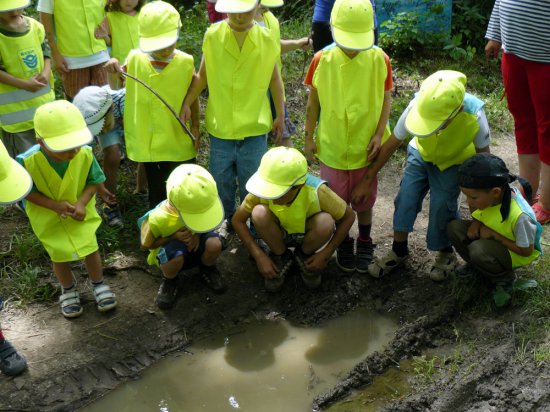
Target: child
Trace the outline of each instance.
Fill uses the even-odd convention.
[[[489,151],[490,137],[489,128],[483,108],[484,102],[465,91],[466,76],[459,72],[444,69],[431,75],[423,81],[420,90],[400,117],[389,139],[384,143],[361,183],[353,189],[352,201],[360,201],[370,195],[371,181],[404,139],[411,135],[416,136],[409,142],[407,163],[397,196],[394,202],[395,209],[393,219],[394,238],[391,250],[368,267],[369,274],[374,277],[382,277],[404,263],[408,256],[408,233],[412,232],[417,215],[420,211],[424,197],[430,190],[430,202],[427,235],[427,248],[438,253],[428,275],[435,281],[442,281],[451,273],[456,265],[456,258],[446,231],[447,224],[458,217],[458,198],[460,191],[457,182],[458,165],[476,153]]]
[[[370,2],[363,0],[337,0],[332,11],[331,24],[335,43],[316,53],[305,80],[310,89],[306,111],[306,127],[305,152],[308,159],[312,163],[315,153],[320,161],[321,178],[327,180],[331,188],[354,209],[357,214],[359,233],[354,254],[354,239],[348,235],[338,248],[336,263],[342,271],[366,273],[373,258],[374,246],[370,235],[372,223],[372,209],[376,199],[377,179],[371,181],[372,189],[369,197],[357,202],[352,199],[352,192],[368,172],[369,164],[378,152],[382,139],[390,134],[387,125],[391,104],[392,77],[390,59],[381,49],[373,45],[373,11]],[[315,127],[318,123],[317,136],[314,142]]]
[[[160,309],[169,309],[173,307],[177,293],[177,276],[180,271],[198,266],[203,281],[216,293],[223,293],[227,287],[224,280],[215,265],[222,248],[218,234],[214,231],[223,221],[223,208],[217,193],[216,184],[210,174],[199,165],[187,164],[177,167],[169,176],[166,186],[168,197],[155,208],[139,219],[138,223],[141,228],[141,246],[151,250],[147,261],[160,267],[163,273],[163,279],[156,298],[156,303]]]
[[[12,158],[25,151],[36,143],[33,122],[34,110],[41,105],[54,100],[53,76],[50,69],[50,50],[45,39],[44,27],[38,21],[22,15],[23,9],[29,5],[31,1],[19,0],[12,0],[0,2],[0,127],[2,131],[2,140]]]
[[[166,197],[166,181],[171,172],[182,163],[193,163],[200,143],[198,119],[198,101],[192,104],[192,122],[191,131],[195,138],[194,142],[186,134],[178,121],[164,104],[151,91],[136,81],[128,79],[126,83],[126,91],[124,127],[127,155],[130,160],[144,163],[149,191],[149,208],[153,208]],[[126,69],[128,73],[141,80],[162,96],[174,110],[179,111],[195,72],[192,56],[176,49],[181,23],[178,11],[171,4],[161,1],[147,3],[141,10],[139,16],[140,50],[133,50],[127,58]],[[120,71],[117,60],[111,59],[112,64],[107,69],[113,71]]]
[[[112,227],[123,227],[123,222],[120,210],[116,199],[117,177],[121,159],[122,129],[122,115],[120,103],[124,103],[125,89],[112,91],[108,86],[89,86],[80,90],[73,102],[82,114],[90,131],[98,140],[103,152],[103,170],[106,178],[105,183],[99,186],[99,193],[104,202],[102,214],[107,224]],[[119,104],[115,106],[114,98]]]
[[[84,145],[92,141],[92,137],[80,112],[73,104],[63,100],[59,100],[44,105],[37,109],[34,119],[38,143],[26,152],[18,156],[17,160],[25,167],[33,179],[34,185],[32,191],[26,198],[26,212],[34,232],[45,248],[53,263],[53,270],[63,289],[60,299],[62,314],[69,319],[80,316],[83,310],[71,270],[71,263],[83,258],[93,287],[93,292],[99,311],[104,312],[115,308],[117,304],[116,297],[104,281],[101,259],[95,234],[101,220],[95,208],[95,195],[98,185],[104,181],[105,177],[93,155],[91,147]]]
[[[14,160],[11,158],[3,144],[0,141],[0,205],[12,204],[21,200],[28,194],[32,187],[32,181],[26,170]],[[0,326],[0,371],[7,376],[15,376],[20,374],[26,369],[27,365],[25,357],[18,352],[10,342],[6,340]],[[0,298],[0,310],[2,304]]]
[[[452,220],[447,227],[450,241],[462,258],[481,274],[488,279],[495,288],[493,293],[497,306],[504,306],[510,298],[509,292],[515,279],[514,268],[531,264],[541,253],[540,239],[542,228],[538,222],[532,209],[517,189],[511,188],[509,184],[516,180],[516,176],[510,174],[504,162],[498,157],[488,153],[480,153],[469,158],[458,169],[458,183],[467,200],[471,212],[472,220]],[[519,182],[527,183],[521,177]]]
[[[210,23],[215,23],[219,21],[224,20],[227,16],[226,14],[217,12],[215,8],[215,5],[217,0],[206,0],[206,3],[208,15]]]
[[[308,174],[306,158],[296,149],[284,147],[277,147],[270,150],[263,156],[258,170],[248,181],[246,187],[249,193],[235,213],[232,222],[235,231],[256,262],[260,274],[264,277],[266,290],[272,293],[280,290],[293,262],[297,262],[304,284],[309,288],[318,288],[321,283],[320,270],[324,268],[338,246],[346,236],[354,220],[353,210],[320,179]],[[245,223],[250,217],[258,234],[268,245],[273,255],[268,256],[255,241]],[[291,246],[295,247],[294,254],[287,248]]]
[[[299,39],[287,40],[281,39],[280,32],[280,25],[278,20],[269,9],[283,6],[283,0],[261,0],[258,5],[255,20],[259,25],[268,28],[272,34],[276,42],[280,44],[280,52],[278,60],[278,67],[279,75],[282,80],[282,66],[281,55],[300,48],[304,50],[311,48],[311,41],[307,36]],[[296,132],[296,127],[290,119],[285,101],[284,110],[284,127],[282,137],[282,145],[289,147],[293,146],[291,138]],[[273,100],[270,95],[270,101],[273,119],[276,115]],[[283,82],[283,97],[285,97],[284,84]]]
[[[195,77],[184,101],[181,112],[182,118],[187,121],[190,117],[190,106],[208,84],[209,92],[205,117],[206,128],[210,136],[210,154],[209,169],[217,183],[227,220],[230,222],[236,207],[236,192],[242,201],[246,195],[245,185],[250,176],[257,170],[262,156],[267,150],[266,134],[272,129],[275,133],[277,145],[281,143],[284,117],[282,85],[276,63],[279,52],[279,47],[268,30],[257,25],[254,21],[258,0],[217,0],[216,11],[228,13],[228,19],[210,26],[205,35],[203,45],[203,56],[198,74]],[[266,92],[269,88],[275,102],[277,117],[272,119],[269,102]]]
[[[37,9],[40,13],[40,18],[45,30],[47,39],[52,51],[52,56],[55,64],[55,68],[61,76],[65,97],[71,101],[80,89],[89,85],[107,85],[107,72],[102,65],[110,59],[104,39],[95,39],[95,28],[103,21],[105,0],[87,0],[86,2],[70,0],[38,0]]]
[[[131,50],[138,48],[139,44],[138,25],[138,20],[139,12],[147,0],[109,0],[105,6],[106,16],[103,21],[95,30],[95,37],[104,40],[107,46],[111,47],[110,55],[115,58],[121,63],[125,62],[128,55]]]

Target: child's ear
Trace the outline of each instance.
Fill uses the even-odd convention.
[[[498,187],[493,187],[490,191],[491,194],[496,198],[500,198],[500,197],[502,193],[502,188]]]

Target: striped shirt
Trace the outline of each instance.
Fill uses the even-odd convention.
[[[502,43],[504,51],[524,59],[537,62],[550,63],[550,0],[496,0],[489,23],[486,35],[487,39]]]

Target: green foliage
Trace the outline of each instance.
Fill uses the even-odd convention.
[[[448,51],[449,55],[452,59],[456,61],[460,60],[464,60],[468,62],[472,61],[476,53],[476,48],[471,46],[462,47],[462,34],[456,34],[450,39],[450,43],[446,45],[443,49]]]
[[[452,28],[451,29],[453,37],[460,36],[461,46],[465,51],[469,47],[475,50],[483,50],[485,41],[483,35],[486,29],[494,1],[492,0],[453,0]]]
[[[202,53],[202,42],[204,34],[209,24],[204,0],[199,2],[195,2],[191,7],[185,7],[181,5],[178,6],[182,21],[182,26],[177,48],[193,56],[195,60],[195,66],[198,70]]]
[[[17,265],[9,266],[4,266],[0,272],[0,290],[17,301],[21,304],[27,304],[36,301],[48,301],[53,299],[57,292],[56,288],[51,283],[50,275],[41,268],[27,263]]]

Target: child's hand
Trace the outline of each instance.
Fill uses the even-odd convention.
[[[116,58],[110,58],[103,66],[107,72],[112,73],[121,73],[122,69],[119,62]]]
[[[326,252],[325,254],[323,250],[308,258],[305,262],[306,267],[308,271],[315,272],[321,270],[325,268],[331,256],[326,256]]]
[[[273,122],[272,132],[275,137],[275,142],[274,142],[276,146],[280,146],[282,142],[282,139],[284,127],[284,119],[282,116],[278,116],[280,117],[275,118]]]
[[[36,92],[46,86],[47,86],[47,82],[42,81],[40,75],[37,75],[25,81],[24,80],[24,85],[23,89],[30,92]]]
[[[103,24],[101,24],[97,26],[94,32],[96,40],[97,39],[102,39],[106,40],[110,37],[109,34]]]
[[[481,225],[480,229],[479,230],[479,238],[483,239],[487,239],[490,240],[495,239],[495,235],[496,233],[491,229],[484,225]]]
[[[302,50],[307,51],[312,49],[312,39],[309,37],[306,37],[299,39],[300,47]]]
[[[381,144],[381,136],[377,135],[374,135],[371,139],[367,148],[367,152],[368,156],[367,159],[369,162],[375,159],[378,154],[380,150]]]
[[[473,240],[479,239],[480,237],[480,230],[482,226],[481,222],[474,220],[469,226],[467,231],[467,235],[468,239]]]
[[[61,72],[68,73],[70,70],[67,62],[65,58],[58,52],[52,52],[52,57],[54,61],[54,66],[56,71]]]
[[[257,267],[260,273],[264,278],[268,279],[272,279],[278,277],[279,269],[271,259],[271,258],[262,252],[259,256],[256,257],[256,261]]]
[[[315,158],[315,154],[317,153],[317,148],[314,139],[310,139],[306,138],[305,140],[305,144],[304,148],[305,154],[307,160],[310,164],[314,162]]]
[[[181,242],[186,243],[190,241],[193,236],[193,232],[190,231],[186,228],[181,228],[180,230],[174,233],[171,237],[171,239],[180,241]]]
[[[86,216],[86,205],[85,205],[80,202],[76,202],[74,206],[74,210],[71,216],[74,220],[81,221],[83,221]]]
[[[370,198],[372,189],[372,181],[362,180],[352,189],[351,198],[352,203],[357,204],[362,204],[365,200]]]
[[[105,203],[109,205],[116,204],[117,202],[116,195],[111,192],[106,188],[104,184],[100,184],[98,188],[98,191],[101,198]]]
[[[186,123],[190,121],[191,121],[191,110],[189,105],[185,104],[184,104],[181,109],[180,113],[180,117],[183,122]]]
[[[75,206],[66,201],[57,201],[55,205],[54,210],[62,219],[66,219],[68,216],[72,216],[75,210]]]

